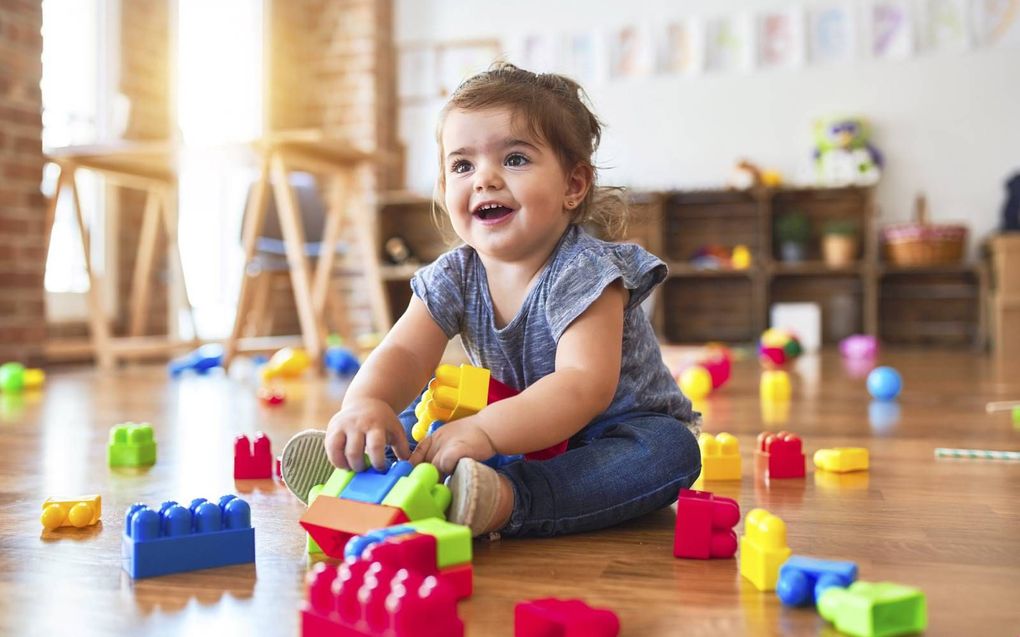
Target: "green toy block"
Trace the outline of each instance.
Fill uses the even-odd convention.
[[[308,501],[309,507],[319,494],[325,494],[334,497],[339,497],[339,495],[355,475],[352,471],[336,468],[325,484],[315,485],[309,489]],[[308,554],[321,553],[323,552],[316,542],[308,534],[306,549]]]
[[[129,467],[148,466],[154,464],[156,460],[156,446],[151,425],[147,423],[138,424],[132,423],[124,423],[111,427],[108,448],[108,463],[110,467]]]
[[[441,569],[452,566],[470,563],[472,559],[472,537],[469,527],[449,522],[439,518],[428,518],[406,523],[405,526],[411,527],[420,533],[434,536],[437,541],[437,567]]]
[[[1012,409],[1012,421],[1014,425],[1020,425],[1020,406],[1017,406]]]
[[[856,637],[887,637],[918,633],[925,630],[927,621],[925,596],[920,589],[887,582],[873,583],[858,581],[847,588],[833,587],[824,591],[818,600],[817,607],[822,617],[831,622],[839,632]]]
[[[450,504],[452,497],[449,488],[440,482],[438,470],[430,463],[421,463],[412,470],[411,474],[400,478],[382,501],[381,504],[403,510],[408,519],[413,521],[430,518],[445,518],[445,513]]]

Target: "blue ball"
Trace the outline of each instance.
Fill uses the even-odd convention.
[[[870,394],[875,398],[879,400],[891,400],[896,398],[899,394],[902,388],[902,380],[901,376],[895,369],[885,366],[874,368],[869,374],[867,380],[867,387]]]

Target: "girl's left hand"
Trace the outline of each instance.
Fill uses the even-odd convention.
[[[481,461],[487,460],[497,453],[489,437],[478,425],[472,417],[466,417],[445,424],[420,442],[408,460],[415,465],[424,462],[428,462],[434,465],[443,476],[451,474],[460,459],[466,457]]]

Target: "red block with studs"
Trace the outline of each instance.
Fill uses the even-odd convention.
[[[759,433],[755,455],[755,463],[757,471],[766,471],[769,479],[800,478],[805,477],[805,456],[802,450],[802,440],[797,436],[785,431],[781,431],[777,433],[765,432]]]
[[[258,432],[252,442],[244,433],[239,435],[235,438],[234,453],[234,479],[271,479],[273,475],[273,467],[274,461],[271,451],[271,441],[265,434]]]
[[[578,599],[565,600],[547,598],[520,602],[515,607],[515,618],[514,633],[515,637],[616,637],[620,630],[619,618],[615,613],[607,609],[594,608]]]
[[[718,559],[733,558],[738,544],[736,534],[732,527],[740,520],[740,511],[738,503],[732,499],[714,495],[708,492],[685,489],[680,489],[678,500],[673,555],[678,558],[699,559]]]

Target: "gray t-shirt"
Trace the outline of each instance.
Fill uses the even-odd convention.
[[[494,378],[521,391],[555,370],[556,345],[563,332],[599,297],[607,286],[619,279],[631,295],[625,307],[621,368],[618,386],[612,404],[596,421],[632,412],[666,413],[691,426],[697,420],[689,401],[681,392],[662,359],[660,348],[650,323],[639,304],[667,277],[666,264],[639,246],[631,244],[615,244],[596,239],[574,224],[566,230],[538,281],[528,293],[516,316],[505,327],[497,329],[484,266],[475,250],[465,245],[451,250],[415,273],[411,280],[412,290],[423,302],[436,323],[450,339],[459,333],[471,364],[489,369]]]

